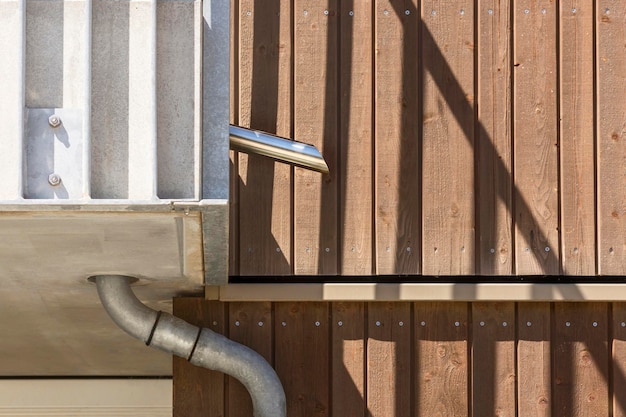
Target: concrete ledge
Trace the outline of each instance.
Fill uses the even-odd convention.
[[[232,284],[221,287],[207,287],[206,298],[224,301],[606,301],[626,301],[626,284],[606,283],[549,284],[535,283],[410,283],[403,284],[381,283],[312,283],[298,284],[280,283],[278,284]]]

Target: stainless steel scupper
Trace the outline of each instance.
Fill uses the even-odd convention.
[[[322,155],[315,146],[299,142],[284,138],[264,132],[249,129],[237,126],[230,125],[229,129],[230,141],[230,148],[237,151],[256,154],[268,157],[278,161],[326,174],[329,174],[329,169]]]

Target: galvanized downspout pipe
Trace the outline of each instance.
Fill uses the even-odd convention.
[[[184,358],[195,365],[225,373],[239,380],[246,388],[251,395],[255,417],[284,417],[286,413],[286,402],[283,388],[275,371],[261,355],[249,348],[210,330],[192,325],[168,313],[154,310],[146,306],[137,299],[130,286],[134,278],[118,275],[101,275],[90,278],[96,283],[99,296],[104,308],[116,324],[133,337],[140,339],[147,345]]]

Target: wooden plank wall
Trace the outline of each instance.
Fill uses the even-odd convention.
[[[459,416],[626,416],[626,303],[540,303],[430,302],[364,303],[354,302],[310,303],[294,302],[266,303],[224,303],[196,298],[181,298],[174,301],[175,314],[192,322],[215,330],[256,349],[273,364],[284,386],[287,397],[288,416],[378,416],[382,417]],[[238,382],[215,372],[194,367],[183,359],[174,358],[174,416],[252,416],[250,397]]]
[[[621,0],[467,0],[446,2],[435,0],[241,0],[232,2],[232,122],[314,144],[323,152],[332,173],[323,175],[243,154],[232,154],[231,275],[623,275],[626,271],[626,70],[626,4]]]

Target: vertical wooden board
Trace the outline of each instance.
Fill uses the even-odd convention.
[[[377,0],[374,11],[375,26],[375,172],[376,274],[416,274],[420,272],[420,243],[421,239],[420,220],[421,216],[420,193],[419,123],[418,110],[418,37],[417,30],[419,19],[417,0]]]
[[[584,416],[609,416],[609,398],[608,345],[609,317],[606,303],[555,303],[554,316],[554,332],[553,336],[554,354],[553,392],[554,414],[573,417]]]
[[[340,30],[340,121],[340,204],[340,274],[345,275],[372,275],[372,267],[372,135],[372,39],[373,25],[371,0],[339,2]]]
[[[239,275],[239,185],[240,181],[239,172],[239,154],[235,151],[230,151],[229,156],[230,161],[229,192],[229,275]],[[239,123],[239,55],[239,3],[236,1],[231,1],[230,14],[230,112],[229,123],[234,124]]]
[[[414,310],[415,346],[414,360],[415,390],[415,416],[422,416],[443,415],[456,417],[469,415],[468,394],[468,303],[425,302],[415,303]]]
[[[330,340],[330,332],[329,307],[328,303],[308,303],[300,302],[288,303],[275,303],[275,368],[284,386],[287,400],[287,415],[307,417],[323,415],[328,415],[330,406],[330,387],[331,383],[329,350]]]
[[[208,415],[215,416],[224,416],[225,410],[224,398],[225,392],[225,377],[223,373],[209,370],[192,365],[184,359],[174,356],[173,361],[173,417],[182,417]],[[208,328],[221,334],[225,334],[226,326],[226,304],[215,301],[206,301],[202,298],[174,298],[173,307],[174,315],[194,325]]]
[[[239,33],[240,29],[239,24],[239,1],[231,1],[230,4],[230,104],[230,116],[229,123],[234,124],[239,123]]]
[[[315,145],[322,153],[329,167],[330,175],[323,175],[300,168],[295,168],[294,187],[294,266],[296,274],[333,275],[338,273],[338,177],[338,82],[338,0],[323,2],[312,0],[296,0],[294,7],[294,139]]]
[[[612,334],[612,338],[609,342],[611,345],[611,352],[609,372],[611,380],[612,391],[609,393],[611,397],[613,417],[626,417],[626,397],[623,392],[626,392],[626,303],[613,303],[611,307],[612,311],[611,324]]]
[[[516,274],[525,275],[559,274],[558,202],[557,71],[557,54],[556,27],[558,19],[555,2],[551,0],[515,0],[514,6],[514,157]]]
[[[253,303],[249,302],[228,303],[229,311],[229,339],[249,347],[260,354],[271,364],[273,355],[272,346],[272,329],[273,325],[272,314],[272,306],[270,302]],[[242,384],[234,378],[228,377],[228,400],[228,417],[251,416],[253,410],[250,395]]]
[[[515,329],[515,303],[472,303],[472,408],[474,416],[516,416],[516,408]]]
[[[422,254],[424,275],[439,275],[473,274],[475,270],[474,241],[474,68],[474,3],[470,0],[443,2],[436,0],[422,0],[422,55],[421,60],[424,67],[423,86],[423,164],[422,171],[423,243]]]
[[[238,123],[239,119],[239,33],[240,29],[239,24],[239,1],[230,1],[230,8],[230,76],[229,80],[230,84],[230,117],[229,122],[232,124]]]
[[[626,53],[625,49],[626,41],[626,3],[621,0],[598,0],[596,16],[597,107],[598,197],[598,253],[599,273],[603,275],[626,275]]]
[[[238,172],[238,162],[239,156],[238,152],[230,151],[230,173],[229,184],[230,188],[229,195],[229,248],[228,271],[228,275],[239,275],[239,197],[239,184],[240,180]]]
[[[561,218],[562,272],[567,275],[592,275],[596,274],[595,261],[595,178],[594,125],[593,12],[593,5],[579,0],[565,0],[560,3],[560,136]]]
[[[412,387],[411,350],[411,307],[409,303],[380,302],[368,304],[368,311],[367,376],[367,409],[370,417],[408,417],[412,415],[411,404]]]
[[[550,303],[518,303],[517,328],[518,332],[517,365],[518,385],[517,389],[518,399],[518,416],[550,416],[552,411],[551,378],[551,326]]]
[[[332,392],[331,396],[332,400],[330,415],[341,416],[365,416],[366,405],[365,400],[365,312],[364,303],[346,302],[337,302],[332,304],[332,318],[331,322],[332,344],[332,354],[331,358],[332,364]]]
[[[269,3],[258,0],[241,0],[239,7],[240,30],[239,47],[239,125],[291,138],[291,101],[287,98],[291,96],[291,6],[288,0],[277,1]],[[239,193],[239,218],[240,275],[282,275],[291,273],[291,167],[260,156],[239,153],[239,174],[241,178]]]
[[[479,198],[477,205],[479,244],[478,255],[481,275],[507,275],[513,273],[512,262],[512,143],[511,130],[512,126],[511,109],[512,100],[511,93],[511,17],[510,2],[495,0],[480,0],[477,8],[478,46],[477,78],[478,86],[477,98],[478,112],[477,148],[477,194]]]

